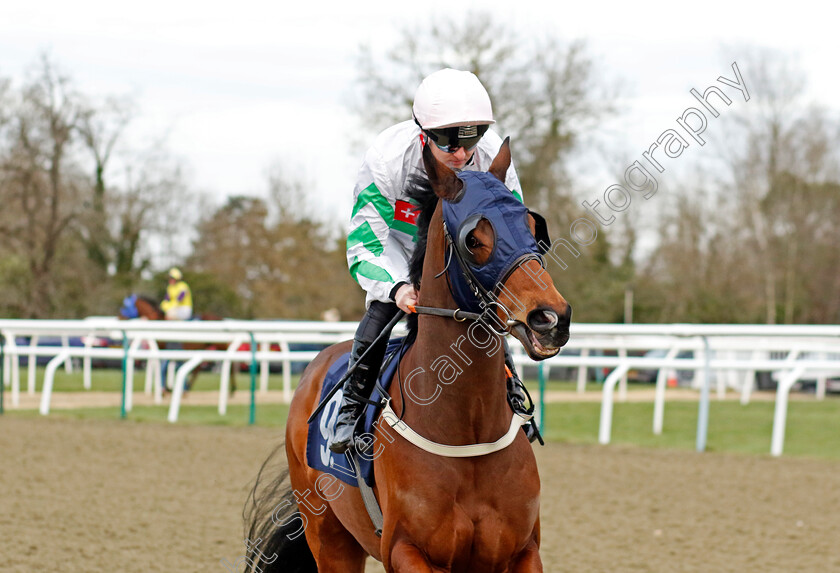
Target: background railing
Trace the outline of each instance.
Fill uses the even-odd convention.
[[[789,392],[804,376],[816,381],[816,399],[824,399],[828,379],[840,376],[840,326],[691,325],[687,324],[653,325],[573,324],[571,340],[561,354],[538,364],[531,361],[516,343],[511,344],[519,368],[536,366],[542,389],[552,372],[565,371],[564,379],[575,377],[578,392],[584,392],[592,371],[604,373],[599,441],[609,444],[616,388],[619,402],[626,399],[628,373],[633,369],[655,375],[653,433],[661,433],[667,381],[678,378],[699,392],[697,450],[705,449],[710,394],[713,386],[721,399],[728,388],[739,392],[742,404],[748,403],[759,375],[777,385],[771,454],[782,454]],[[358,324],[351,322],[260,321],[229,320],[176,322],[135,320],[122,321],[107,317],[96,317],[84,320],[0,320],[0,332],[3,336],[3,387],[11,388],[11,407],[19,407],[21,362],[26,359],[28,368],[27,393],[35,395],[35,365],[38,356],[48,357],[39,412],[48,414],[55,374],[59,366],[71,370],[74,357],[82,361],[84,389],[90,389],[93,359],[121,361],[123,372],[123,412],[131,411],[135,360],[145,360],[145,391],[161,404],[162,364],[168,360],[167,384],[173,391],[168,420],[176,422],[187,376],[202,362],[220,362],[219,414],[226,413],[231,368],[237,363],[251,363],[251,412],[256,399],[256,374],[259,369],[259,391],[268,391],[269,363],[282,364],[283,400],[290,402],[292,363],[311,361],[321,347],[352,338]],[[159,343],[212,343],[217,349],[161,349]],[[42,346],[46,336],[62,344]],[[544,399],[538,401],[538,417],[544,410]],[[405,333],[399,324],[393,335]],[[309,349],[292,349],[296,345],[309,345]]]

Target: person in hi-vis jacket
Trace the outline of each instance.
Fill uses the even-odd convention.
[[[183,275],[179,269],[172,267],[168,273],[168,285],[166,291],[166,295],[160,306],[167,320],[189,320],[192,318],[193,306],[190,287],[183,279]]]

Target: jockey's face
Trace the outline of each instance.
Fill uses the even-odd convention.
[[[433,154],[437,161],[444,164],[449,168],[455,170],[462,170],[475,152],[476,147],[468,151],[463,147],[457,148],[454,152],[448,153],[443,151],[436,146],[432,141],[428,143]]]

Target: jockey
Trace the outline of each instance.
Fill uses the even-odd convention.
[[[417,293],[409,280],[409,263],[415,244],[416,216],[405,192],[407,178],[414,173],[425,173],[422,155],[423,146],[429,144],[436,159],[456,171],[468,170],[487,171],[503,141],[489,126],[494,123],[489,95],[473,73],[446,68],[433,73],[424,79],[416,91],[413,106],[413,119],[395,125],[380,133],[366,154],[359,172],[354,192],[354,204],[347,244],[347,258],[351,275],[367,293],[366,300],[367,312],[358,327],[351,352],[351,363],[355,364],[398,311],[410,312],[409,306],[417,303]],[[328,448],[335,453],[343,453],[352,445],[354,425],[365,404],[355,397],[369,398],[383,359],[387,341],[384,337],[365,357],[345,383],[334,436]],[[508,384],[511,401],[518,412],[525,412],[525,398],[514,370],[508,347],[505,342],[505,361],[513,375]],[[521,200],[521,188],[512,163],[506,175],[505,185]],[[536,436],[533,425],[526,425],[526,433],[532,441]]]
[[[160,307],[164,313],[167,320],[190,320],[192,317],[192,299],[190,287],[184,282],[182,273],[178,268],[172,267],[168,273],[168,284],[165,299],[161,302]]]

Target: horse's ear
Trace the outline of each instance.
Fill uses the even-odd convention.
[[[510,165],[511,159],[509,137],[506,137],[501,146],[488,171],[504,184],[506,179],[506,175]]]
[[[435,194],[439,197],[446,200],[454,200],[461,192],[464,184],[462,180],[457,177],[456,173],[445,165],[437,161],[431,150],[431,144],[427,143],[423,149],[423,160],[428,179]]]

